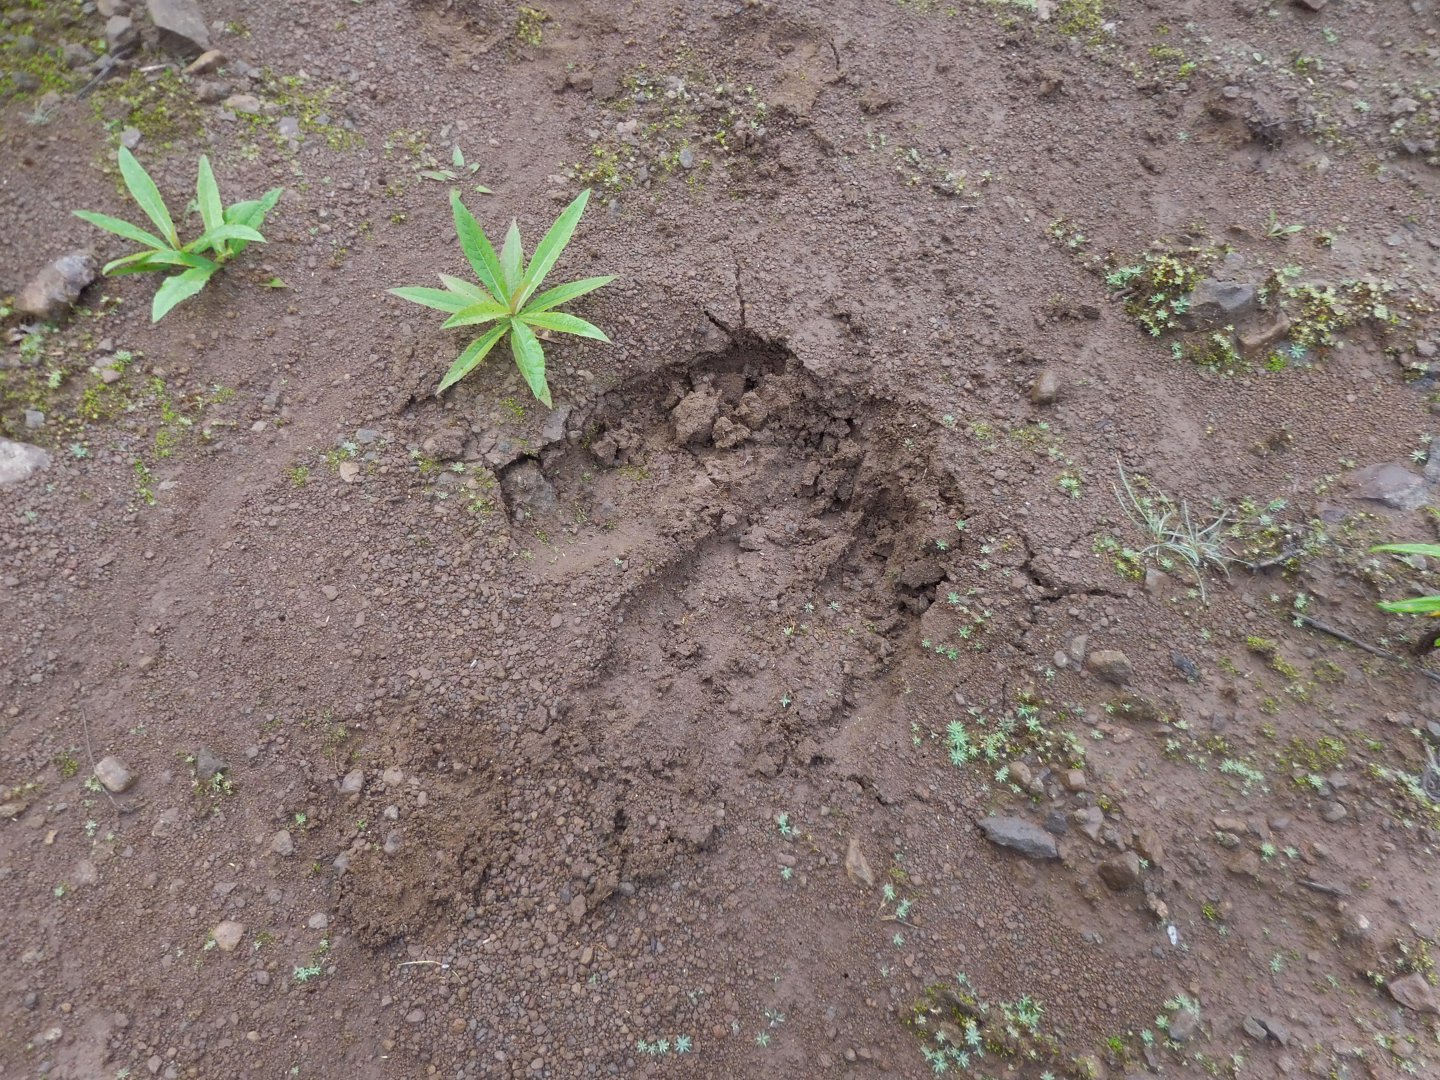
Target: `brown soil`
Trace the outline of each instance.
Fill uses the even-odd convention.
[[[1422,632],[1374,603],[1434,589],[1430,570],[1366,554],[1381,540],[1434,540],[1435,515],[1358,498],[1356,467],[1425,459],[1432,420],[1428,322],[1439,275],[1434,3],[1160,4],[954,0],[657,3],[201,2],[227,67],[184,77],[148,35],[98,86],[53,58],[63,44],[104,41],[94,4],[0,3],[0,292],[72,249],[125,250],[69,214],[80,206],[131,217],[113,163],[123,128],[175,207],[206,151],[231,199],[287,187],[260,247],[153,328],[150,276],[104,279],[58,329],[9,319],[0,353],[0,434],[49,448],[52,465],[0,494],[2,723],[0,1073],[10,1077],[929,1076],[1440,1075],[1428,948],[1440,919],[1436,804],[1420,789],[1440,695],[1410,645]],[[431,391],[463,341],[385,289],[463,270],[439,169],[457,144],[478,170],[455,181],[492,233],[514,215],[531,241],[583,185],[599,189],[557,274],[618,278],[574,307],[615,341],[549,345],[554,414],[534,402],[502,352],[441,399]],[[1389,318],[1349,326],[1342,343],[1218,372],[1179,358],[1137,326],[1104,275],[1143,253],[1229,246],[1237,275],[1299,265],[1306,281],[1386,280]],[[1231,525],[1229,574],[1123,555],[1146,541],[1117,501],[1118,466]],[[993,813],[1050,826],[1060,858],[1034,861],[990,843],[976,824]],[[114,797],[86,779],[111,754],[136,778]],[[1408,659],[1385,660],[1296,622],[1300,614]],[[953,722],[975,742],[1008,731],[973,761],[951,763]],[[945,1051],[970,1019],[985,1033],[967,1065]],[[253,121],[217,103],[243,91],[267,106]],[[1106,651],[1123,650],[1133,673],[1104,678]]]

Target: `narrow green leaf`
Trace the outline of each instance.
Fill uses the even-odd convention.
[[[524,275],[521,291],[521,305],[536,290],[546,277],[569,242],[588,202],[590,191],[586,188],[559,216],[536,248]]]
[[[117,276],[129,273],[140,273],[161,270],[164,266],[151,260],[156,253],[152,251],[140,251],[108,262],[103,268],[102,273],[108,276],[113,275]]]
[[[511,319],[508,325],[511,330],[511,348],[517,366],[536,398],[549,407],[554,407],[546,378],[544,353],[540,343],[529,326],[517,319]]]
[[[191,268],[180,274],[166,279],[157,291],[152,308],[152,322],[157,322],[167,314],[177,304],[199,292],[212,276],[214,269]]]
[[[437,396],[464,377],[480,363],[503,337],[509,328],[508,324],[502,323],[471,343],[456,360],[449,369],[436,390]]]
[[[91,211],[78,210],[73,212],[78,217],[93,225],[128,239],[159,250],[166,250],[171,248],[169,243],[126,221]]]
[[[391,294],[420,305],[453,314],[461,310],[473,302],[469,299],[444,290],[425,287],[398,287],[387,290]]]
[[[161,270],[174,266],[182,266],[203,269],[210,273],[218,269],[218,265],[210,260],[195,254],[182,251],[165,250],[144,252],[116,260],[106,266],[105,272],[118,274],[135,273]],[[119,268],[112,271],[112,267]]]
[[[1378,606],[1384,611],[1395,614],[1440,615],[1440,596],[1429,596],[1397,601],[1380,602]]]
[[[532,326],[609,343],[610,339],[597,327],[583,319],[565,313],[552,311],[538,313],[522,312],[519,318],[527,324]]]
[[[254,228],[237,224],[222,224],[207,231],[182,250],[198,252],[213,248],[223,251],[218,245],[229,242],[265,242],[264,237]]]
[[[507,298],[512,298],[520,286],[522,274],[523,254],[522,244],[517,222],[513,218],[501,250],[499,260],[506,288]]]
[[[197,181],[197,201],[202,220],[206,230],[212,230],[224,224],[224,211],[218,187],[207,155],[201,155],[198,166]]]
[[[484,289],[472,282],[441,273],[439,276],[448,290],[461,296],[468,298],[470,302],[493,302],[494,298]]]
[[[598,276],[579,280],[555,287],[541,294],[525,307],[525,314],[531,314],[544,312],[608,284],[614,280],[614,276]]]
[[[465,167],[466,161],[460,148],[457,143],[452,150],[452,164],[457,168],[461,168]]]
[[[461,309],[443,324],[443,328],[450,328],[483,324],[508,315],[508,308],[491,301],[472,304]]]
[[[1383,553],[1412,554],[1440,558],[1440,545],[1425,543],[1403,543],[1374,546],[1369,550],[1373,553]]]
[[[180,244],[172,218],[153,180],[127,148],[121,147],[118,156],[118,162],[124,183],[137,203],[169,242],[171,247],[179,248]]]
[[[510,293],[504,286],[504,276],[498,259],[482,228],[462,203],[458,190],[451,190],[451,200],[457,236],[463,251],[482,285],[500,302],[508,303]]]
[[[234,204],[224,212],[224,223],[244,225],[258,230],[266,216],[274,207],[283,193],[284,188],[275,188],[267,192],[259,200],[250,200]]]

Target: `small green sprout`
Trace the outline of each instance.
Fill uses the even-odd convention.
[[[394,296],[451,314],[444,328],[492,325],[485,334],[471,342],[450,367],[437,388],[438,395],[471,372],[502,339],[509,335],[513,359],[535,397],[548,407],[554,407],[546,376],[546,359],[535,329],[565,333],[609,343],[607,335],[585,320],[554,310],[560,305],[612,282],[613,276],[590,277],[558,286],[536,295],[536,291],[570,241],[591,193],[586,189],[560,214],[525,265],[518,224],[512,220],[498,257],[480,225],[462,203],[458,190],[451,190],[451,200],[456,232],[462,249],[481,285],[440,274],[444,288],[400,287],[389,290]]]
[[[258,229],[284,192],[282,188],[271,189],[261,198],[224,207],[207,155],[200,156],[198,168],[197,203],[205,231],[196,239],[182,246],[172,216],[152,179],[129,150],[121,148],[117,157],[122,177],[132,197],[161,233],[160,237],[121,219],[89,211],[74,211],[75,215],[93,225],[144,245],[147,249],[110,261],[103,270],[106,275],[181,270],[166,279],[157,291],[152,306],[152,322],[157,322],[177,304],[199,292],[219,269],[242,252],[251,242],[265,242]]]

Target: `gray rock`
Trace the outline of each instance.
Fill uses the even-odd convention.
[[[1098,840],[1104,824],[1104,812],[1097,807],[1085,807],[1074,811],[1070,818],[1080,830],[1092,841]]]
[[[1038,406],[1044,406],[1052,404],[1058,401],[1061,395],[1062,388],[1061,381],[1057,372],[1050,368],[1046,368],[1041,371],[1034,381],[1031,388],[1031,397],[1032,403]]]
[[[78,299],[82,291],[96,279],[96,267],[93,256],[89,251],[74,251],[60,257],[46,266],[27,283],[16,299],[15,310],[21,314],[48,321],[54,321],[64,316]]]
[[[211,933],[211,938],[222,952],[233,952],[241,942],[246,929],[244,925],[232,920],[225,920],[215,926]]]
[[[45,427],[46,419],[46,415],[43,411],[35,409],[28,408],[23,410],[23,418],[26,429],[31,430],[39,430]]]
[[[1170,1018],[1167,1034],[1169,1038],[1178,1043],[1187,1042],[1197,1031],[1201,1017],[1200,1013],[1197,1009],[1181,1008]]]
[[[224,100],[223,107],[228,110],[235,113],[256,115],[262,112],[263,106],[260,100],[255,95],[242,93],[232,95]]]
[[[710,437],[719,414],[720,400],[709,388],[702,387],[685,396],[674,409],[671,414],[675,429],[675,439],[681,445],[706,442]]]
[[[1429,487],[1424,478],[1397,463],[1381,463],[1360,468],[1352,474],[1356,498],[1377,502],[1398,510],[1407,511],[1418,509],[1428,501]]]
[[[364,779],[364,770],[359,768],[348,771],[340,782],[340,794],[357,794],[363,789]]]
[[[565,432],[565,426],[572,411],[572,405],[566,404],[558,407],[551,411],[542,424],[541,433],[541,440],[546,445],[557,442],[564,438]]]
[[[1321,813],[1322,819],[1328,823],[1337,823],[1345,819],[1348,815],[1348,809],[1344,804],[1337,801],[1330,801],[1325,803]]]
[[[94,56],[84,45],[76,43],[66,43],[62,49],[62,61],[70,68],[80,68],[94,61]]]
[[[1440,1009],[1437,1005],[1433,989],[1420,972],[1414,972],[1391,980],[1386,987],[1392,998],[1403,1007],[1412,1011],[1424,1013],[1438,1013]]]
[[[210,41],[204,17],[196,0],[147,0],[147,10],[152,22],[160,33],[160,43],[167,50],[184,55],[200,54],[209,49]]]
[[[860,846],[858,837],[852,835],[849,841],[844,862],[844,868],[847,876],[854,882],[870,887],[874,885],[875,880],[873,872]]]
[[[1091,653],[1087,661],[1088,668],[1106,681],[1122,686],[1128,683],[1133,672],[1133,667],[1128,657],[1121,650],[1105,649]]]
[[[505,470],[501,478],[501,487],[507,506],[514,517],[521,518],[552,513],[558,504],[553,487],[543,474],[538,462],[533,459],[526,459]]]
[[[123,15],[127,13],[130,5],[127,0],[96,0],[95,6],[98,14],[103,18],[108,18],[115,15]]]
[[[983,818],[978,825],[992,843],[1015,850],[1032,859],[1056,859],[1060,856],[1055,838],[1041,828],[1022,818],[1005,816]]]
[[[1179,322],[1186,330],[1213,330],[1232,325],[1258,307],[1257,289],[1247,283],[1206,278],[1200,281],[1189,297],[1189,307],[1180,317]]]
[[[152,838],[166,838],[174,834],[181,820],[180,809],[172,807],[164,810],[158,815],[151,831]]]
[[[292,836],[288,830],[281,830],[273,836],[270,846],[270,851],[282,857],[288,857],[294,853],[294,844]]]
[[[135,778],[123,761],[113,756],[106,756],[96,763],[93,774],[107,790],[113,793],[122,793],[132,786]]]
[[[323,930],[329,927],[329,918],[327,913],[323,912],[319,912],[309,918],[306,925],[311,929]]]
[[[1133,850],[1103,861],[1098,868],[1098,875],[1104,884],[1113,891],[1120,892],[1131,889],[1139,883],[1141,870],[1139,856]]]
[[[133,150],[139,145],[142,140],[143,136],[139,129],[132,127],[127,127],[121,130],[120,140],[121,145],[128,149]]]
[[[217,775],[226,771],[229,767],[228,763],[207,748],[202,747],[196,752],[194,764],[197,778],[203,781],[209,781]]]
[[[195,84],[194,93],[197,100],[203,103],[214,104],[222,101],[230,94],[231,86],[228,82],[220,80],[201,80]]]
[[[1328,0],[1293,0],[1294,5],[1312,12],[1320,12],[1325,7]]]
[[[277,126],[278,133],[282,138],[293,139],[300,137],[301,132],[299,118],[287,116],[280,119]]]
[[[399,786],[403,783],[404,777],[402,770],[397,767],[391,767],[384,770],[382,774],[382,782],[388,788],[394,788]]]
[[[1242,1023],[1242,1028],[1246,1035],[1259,1042],[1264,1042],[1268,1036],[1267,1030],[1258,1018],[1251,1016],[1247,1016]]]
[[[105,34],[108,47],[112,52],[129,45],[135,40],[135,33],[133,20],[123,15],[116,14],[109,17],[105,27]]]
[[[21,482],[49,465],[51,461],[49,453],[39,447],[0,438],[0,488]]]

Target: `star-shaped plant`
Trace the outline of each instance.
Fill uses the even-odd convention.
[[[584,190],[561,214],[538,245],[526,266],[518,226],[513,219],[498,257],[480,225],[463,204],[458,191],[451,190],[451,201],[457,235],[462,249],[481,284],[477,285],[440,273],[445,288],[407,287],[391,288],[390,293],[415,303],[450,313],[445,328],[494,324],[480,337],[472,341],[450,367],[437,388],[439,394],[471,372],[507,334],[516,364],[536,398],[551,408],[552,400],[546,377],[546,358],[535,329],[571,334],[608,343],[608,337],[590,322],[553,309],[613,281],[613,276],[596,276],[535,293],[569,242],[591,194]]]

